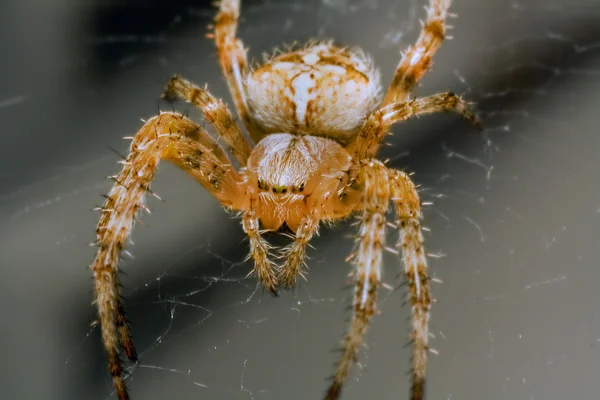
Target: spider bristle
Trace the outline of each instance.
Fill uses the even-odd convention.
[[[147,189],[147,193],[148,191],[152,196],[156,198],[160,201],[164,203],[166,201],[164,200],[158,195],[154,192],[149,189]]]
[[[135,258],[132,254],[132,253],[127,250],[123,250],[122,253],[126,255],[132,259],[136,259]]]
[[[127,160],[127,157],[126,157],[122,154],[113,148],[111,147],[109,147],[109,149],[119,156],[121,158],[124,160]]]
[[[356,257],[357,253],[356,251],[350,254],[350,255],[346,257],[344,261],[347,263],[348,263],[353,259]]]
[[[103,206],[98,206],[91,209],[93,211],[99,211],[102,213],[111,213],[115,211],[115,210],[110,208],[106,208]]]
[[[387,221],[386,224],[389,227],[395,230],[397,230],[399,228],[398,224],[390,222],[391,221]]]
[[[445,257],[445,254],[443,253],[427,253],[427,257],[430,258],[440,259]]]
[[[400,254],[397,250],[391,247],[387,246],[383,248],[385,249],[385,250],[391,253],[398,255]]]
[[[407,286],[408,285],[408,281],[405,279],[404,281],[399,284],[395,287],[395,290],[398,290]]]
[[[148,207],[144,205],[140,205],[142,206],[138,206],[141,208],[149,214],[151,214],[151,209]]]

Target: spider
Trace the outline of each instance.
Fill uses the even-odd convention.
[[[165,96],[172,99],[181,97],[200,109],[226,147],[228,152],[203,128],[185,116],[174,112],[162,112],[147,121],[132,139],[129,155],[122,161],[123,167],[105,201],[97,228],[97,253],[91,267],[95,284],[95,297],[102,337],[116,394],[120,400],[129,399],[119,354],[121,349],[134,363],[137,357],[119,287],[118,260],[132,230],[138,211],[145,209],[145,197],[160,160],[168,160],[190,174],[226,208],[238,212],[250,245],[250,256],[254,262],[253,273],[269,292],[276,294],[279,287],[292,287],[303,273],[306,245],[318,232],[320,221],[330,222],[358,214],[360,227],[355,251],[352,255],[354,292],[352,317],[349,329],[341,344],[342,352],[324,399],[338,399],[371,319],[377,310],[376,297],[381,281],[382,259],[388,225],[400,230],[396,247],[402,258],[412,317],[410,340],[412,344],[411,400],[424,399],[431,299],[426,255],[422,236],[420,202],[415,186],[407,174],[390,168],[374,157],[394,123],[433,112],[452,111],[475,123],[480,122],[469,104],[451,92],[413,99],[410,94],[431,65],[431,59],[446,35],[445,23],[451,0],[431,0],[417,42],[403,53],[387,92],[381,97],[380,75],[371,58],[359,48],[338,47],[330,41],[315,41],[268,58],[262,65],[249,68],[246,49],[236,34],[240,12],[240,0],[221,0],[214,24],[214,32],[207,36],[215,39],[218,58],[239,116],[248,134],[244,135],[226,103],[177,75],[170,80]],[[282,266],[271,260],[272,250],[261,233],[286,229],[294,234],[292,244],[282,249]],[[396,225],[385,222],[389,203],[394,205]],[[232,165],[231,155],[240,167]]]

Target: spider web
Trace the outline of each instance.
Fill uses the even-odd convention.
[[[425,209],[428,251],[432,252],[431,272],[445,283],[432,287],[437,298],[432,317],[433,346],[441,355],[430,358],[428,398],[564,399],[576,392],[580,398],[597,398],[600,336],[597,253],[600,231],[600,207],[597,104],[600,91],[600,11],[596,0],[496,1],[455,0],[452,39],[444,44],[417,95],[452,90],[478,103],[486,126],[481,134],[451,115],[436,115],[398,125],[382,155],[394,167],[414,172],[424,201],[435,203]],[[88,326],[94,319],[88,265],[95,251],[88,247],[98,216],[89,211],[111,187],[102,177],[117,172],[115,151],[125,152],[127,144],[119,139],[138,130],[140,121],[169,106],[158,101],[165,80],[175,72],[208,86],[217,96],[229,98],[215,59],[213,44],[203,36],[215,10],[196,1],[115,0],[98,2],[6,2],[0,8],[1,54],[10,55],[1,65],[0,110],[5,139],[0,147],[0,246],[1,296],[7,317],[0,337],[4,350],[3,389],[9,398],[80,399],[114,399],[97,328]],[[332,350],[346,328],[352,291],[347,289],[349,266],[343,262],[352,247],[350,222],[325,230],[311,244],[308,280],[293,291],[272,299],[246,277],[251,267],[240,223],[224,212],[203,189],[170,165],[163,165],[152,187],[167,203],[150,200],[152,211],[134,231],[133,259],[124,260],[124,291],[140,358],[139,366],[128,365],[130,390],[136,399],[313,399],[322,395],[337,356]],[[401,50],[415,41],[423,0],[367,0],[277,1],[245,1],[240,32],[255,58],[281,44],[323,36],[363,47],[373,55],[388,84]],[[364,369],[354,368],[343,399],[403,398],[408,392],[409,347],[405,347],[408,315],[396,257],[386,256],[385,282],[393,288],[380,290],[381,315],[375,319],[360,357]]]

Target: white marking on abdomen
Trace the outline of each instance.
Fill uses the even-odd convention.
[[[296,107],[296,119],[299,124],[304,124],[305,122],[307,108],[308,102],[316,98],[316,90],[311,94],[309,89],[314,88],[316,85],[315,79],[311,78],[309,72],[305,72],[300,74],[294,79],[292,84],[295,93],[293,99],[292,99]]]

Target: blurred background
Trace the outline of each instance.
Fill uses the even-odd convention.
[[[381,155],[394,167],[413,173],[424,200],[435,203],[425,209],[426,244],[431,254],[431,273],[444,283],[432,286],[437,300],[431,316],[432,345],[440,354],[429,362],[428,399],[591,399],[599,397],[600,341],[598,245],[600,241],[599,133],[600,69],[600,3],[596,0],[496,1],[455,0],[452,39],[444,43],[417,94],[423,95],[452,90],[478,103],[486,128],[480,133],[453,115],[437,115],[397,125]],[[168,77],[178,72],[231,102],[215,58],[214,44],[204,36],[215,11],[208,2],[187,0],[3,1],[0,5],[0,119],[3,125],[0,158],[0,299],[5,315],[0,335],[3,399],[115,399],[98,330],[90,326],[95,318],[88,266],[96,249],[89,247],[99,215],[89,210],[102,202],[111,185],[104,177],[118,172],[117,153],[126,153],[128,143],[120,137],[135,134],[143,119],[172,107],[158,99]],[[141,363],[127,368],[133,399],[321,399],[337,356],[334,350],[347,326],[352,291],[346,289],[351,266],[343,262],[353,247],[351,221],[322,231],[310,253],[308,281],[274,299],[246,277],[252,265],[244,260],[249,249],[239,223],[197,184],[171,165],[162,164],[152,188],[166,201],[148,200],[152,211],[134,231],[134,258],[122,262],[124,292]],[[330,37],[341,43],[359,45],[373,55],[388,85],[401,51],[415,40],[424,11],[424,0],[244,1],[240,31],[253,59],[283,43]],[[343,399],[400,399],[408,396],[410,348],[405,347],[409,321],[396,257],[386,259],[385,282],[396,289],[380,291],[381,316],[376,317],[359,358],[365,368],[353,368]],[[174,107],[200,120],[200,114],[180,102]]]

